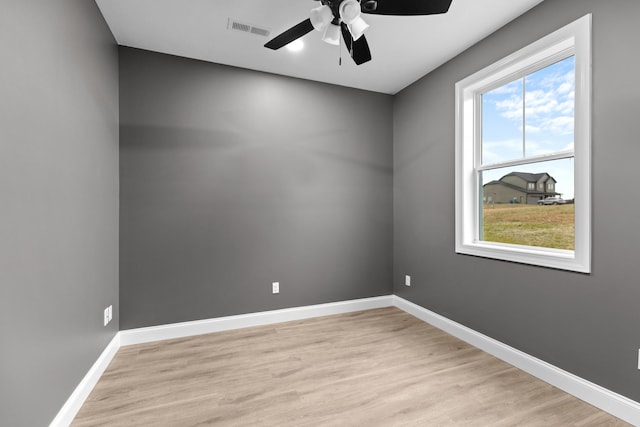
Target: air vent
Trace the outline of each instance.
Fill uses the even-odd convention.
[[[262,28],[249,24],[240,22],[233,19],[229,18],[227,28],[231,30],[234,30],[253,34],[265,37],[269,36],[270,32],[269,30]]]
[[[268,30],[261,28],[255,27],[251,27],[251,33],[254,34],[260,35],[265,37],[269,36],[270,32]]]

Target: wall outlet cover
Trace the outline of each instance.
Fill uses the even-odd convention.
[[[272,293],[274,294],[278,294],[279,292],[280,285],[279,282],[273,282],[272,285]]]
[[[411,277],[409,275],[405,275],[405,285],[407,286],[411,286]]]

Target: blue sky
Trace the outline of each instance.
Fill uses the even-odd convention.
[[[574,57],[572,56],[486,93],[482,97],[483,164],[506,161],[572,149],[574,140],[574,106],[575,86]],[[487,171],[483,172],[483,182],[489,182],[513,171],[537,173],[548,172],[557,182],[556,191],[562,194],[565,199],[574,198],[573,159],[565,159]]]

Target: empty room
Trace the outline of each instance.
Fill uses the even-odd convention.
[[[217,0],[6,0],[0,14],[0,427],[70,426],[640,426],[640,202],[632,192],[640,146],[635,126],[640,114],[640,88],[633,86],[640,65],[640,3],[636,0]]]

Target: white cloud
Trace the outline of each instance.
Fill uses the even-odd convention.
[[[569,93],[569,92],[573,91],[574,87],[574,85],[570,82],[564,82],[558,87],[557,92],[561,94]]]
[[[524,97],[524,108],[525,126],[528,132],[535,133],[542,131],[563,135],[571,134],[573,130],[575,88],[573,72],[562,73],[557,71],[548,75],[540,74],[543,70],[527,77],[525,83],[526,91]],[[518,80],[489,92],[491,96],[488,100],[494,104],[497,111],[504,118],[522,123],[523,111],[522,80]]]
[[[555,134],[564,135],[568,135],[573,134],[574,128],[574,116],[559,116],[552,118],[548,119],[541,125],[550,131]]]
[[[522,157],[522,140],[509,139],[509,140],[483,142],[482,153],[482,159],[483,163],[493,163]]]
[[[525,132],[526,130],[527,134],[534,134],[539,133],[542,131],[541,127],[532,125],[526,125],[525,128]]]
[[[511,95],[510,97],[505,99],[501,101],[496,102],[496,108],[500,111],[500,115],[508,119],[517,120],[521,121],[522,117],[522,110],[523,106],[522,97],[519,95]]]

